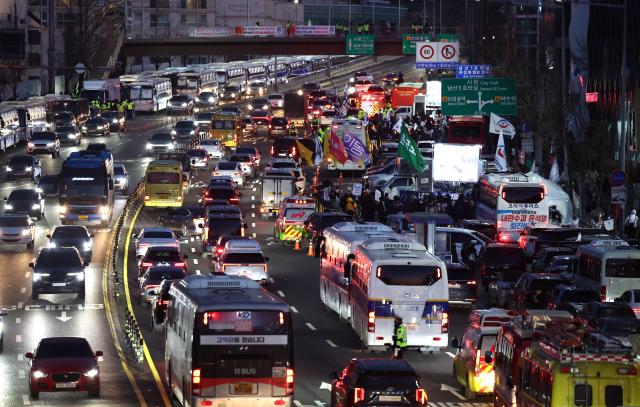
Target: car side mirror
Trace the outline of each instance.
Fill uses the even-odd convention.
[[[138,261],[142,259],[143,256],[141,255],[136,255],[136,260],[138,260]]]
[[[491,351],[486,351],[485,354],[485,362],[490,364],[491,363],[493,362],[493,355]]]
[[[136,234],[132,234],[131,236],[134,240],[138,240],[138,235]]]
[[[7,201],[8,198],[6,197],[2,198],[5,200],[3,201]]]
[[[34,263],[32,262],[30,262],[28,266],[31,268],[34,268]]]
[[[460,348],[460,344],[458,339],[457,337],[453,337],[451,341],[451,347],[458,349]]]
[[[198,227],[203,229],[204,228],[204,224],[203,223],[199,223],[198,226]]]
[[[191,162],[192,165],[195,165],[196,164],[196,160],[194,159],[192,159]]]
[[[51,234],[47,234],[46,237],[49,239],[51,239]]]
[[[90,238],[94,238],[95,236],[95,234],[90,234],[89,236]]]
[[[24,354],[25,358],[29,359],[33,359],[34,357],[34,356],[33,352],[28,352]]]

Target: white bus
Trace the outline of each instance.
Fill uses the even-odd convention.
[[[0,109],[7,108],[16,108],[18,112],[19,123],[18,134],[18,140],[28,140],[33,132],[43,131],[47,131],[47,120],[46,122],[47,111],[46,107],[47,103],[43,98],[31,99],[20,101],[7,101],[0,103]]]
[[[247,72],[243,65],[235,63],[231,63],[226,66],[222,68],[216,69],[216,75],[218,83],[222,86],[239,86],[241,93],[245,93],[247,89]]]
[[[148,111],[155,112],[163,110],[167,108],[167,104],[172,95],[171,81],[167,78],[151,78],[130,84],[128,89],[129,99],[135,103],[135,111]]]
[[[177,78],[176,93],[180,95],[188,95],[194,97],[203,92],[217,92],[218,88],[216,77],[216,72],[212,70],[202,70],[202,71],[178,73]]]
[[[0,107],[0,151],[4,151],[11,147],[16,145],[20,140],[19,132],[20,132],[18,108],[14,107]]]
[[[386,225],[375,222],[360,223],[352,222],[341,222],[323,230],[323,243],[321,247],[320,264],[320,297],[322,302],[338,314],[341,319],[346,320],[350,319],[349,288],[348,279],[345,273],[345,265],[348,255],[354,253],[357,246],[365,241],[376,238],[386,239],[394,234],[393,229]]]
[[[568,195],[556,185],[538,175],[528,175],[517,173],[484,173],[480,178],[475,187],[476,199],[476,217],[495,223],[499,242],[516,242],[521,232],[528,226],[545,227],[552,223],[550,219],[550,210],[554,205],[560,213],[563,222],[570,222],[573,215]]]
[[[447,270],[444,262],[437,257],[427,252],[423,245],[397,233],[385,241],[378,239],[364,242],[356,247],[354,264],[351,269],[351,280],[349,286],[349,293],[351,312],[350,324],[360,338],[364,349],[385,349],[393,343],[394,319],[400,317],[407,330],[408,347],[427,352],[441,352],[447,348],[449,323],[448,310],[449,300]]]
[[[576,254],[578,258],[577,267],[572,276],[576,285],[590,289],[600,293],[602,301],[614,301],[627,290],[640,289],[640,250],[632,247],[622,240],[595,240],[588,244],[579,246]]]
[[[335,135],[343,142],[349,158],[346,162],[341,163],[330,157],[327,164],[327,169],[331,171],[333,170],[344,171],[364,171],[370,160],[368,145],[368,139],[365,127],[361,121],[356,119],[334,119],[331,127],[331,136]]]
[[[169,293],[169,301],[165,334],[165,377],[171,393],[186,406],[231,406],[248,405],[261,407],[274,406],[292,407],[294,380],[293,351],[293,328],[289,306],[276,296],[263,289],[258,283],[243,277],[231,276],[192,275],[172,284]]]
[[[290,71],[289,74],[289,78],[310,74],[312,66],[310,57],[301,56],[303,57],[293,57],[289,63],[289,67]]]
[[[253,62],[247,67],[248,83],[248,87],[247,92],[256,96],[263,96],[266,92],[268,84],[268,72],[267,67],[265,63],[259,62]]]
[[[287,81],[290,73],[289,58],[285,57],[277,58],[277,66],[276,63],[276,58],[273,58],[268,61],[269,79],[270,83],[276,83],[276,79],[278,83]]]

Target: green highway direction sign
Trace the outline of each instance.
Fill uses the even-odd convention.
[[[517,114],[516,80],[512,78],[455,79],[448,79],[442,79],[442,113],[445,115],[464,116],[481,115],[489,115],[492,113],[508,116]]]
[[[459,42],[459,38],[458,35],[454,34],[438,34],[435,41],[438,42]]]
[[[402,39],[402,46],[403,54],[412,55],[416,55],[416,42],[429,42],[430,38],[429,34],[403,34]]]
[[[372,34],[346,34],[346,55],[373,55],[375,51],[375,36]]]

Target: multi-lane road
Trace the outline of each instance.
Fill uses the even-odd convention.
[[[150,309],[131,302],[142,331],[152,364],[136,364],[123,348],[124,359],[119,357],[105,308],[103,265],[110,228],[94,228],[93,260],[87,269],[87,298],[82,302],[73,295],[42,295],[40,300],[31,299],[31,278],[29,264],[39,247],[46,245],[46,236],[58,223],[56,197],[47,197],[45,218],[37,224],[37,239],[34,251],[11,247],[0,247],[0,305],[10,312],[4,319],[5,335],[4,353],[0,354],[0,404],[9,406],[24,405],[107,405],[111,406],[166,405],[166,400],[157,386],[162,386],[164,349],[162,335],[149,330]],[[318,259],[279,244],[273,237],[273,222],[261,220],[259,214],[259,177],[244,188],[241,204],[249,232],[260,242],[270,261],[272,283],[268,287],[292,306],[295,328],[295,364],[296,374],[295,405],[321,406],[328,404],[331,372],[339,370],[353,357],[389,357],[389,354],[362,354],[357,336],[319,301]],[[42,336],[85,336],[95,350],[103,350],[105,354],[101,367],[101,399],[89,401],[84,394],[42,394],[39,401],[30,400],[28,394],[28,365],[22,354],[33,349]],[[116,160],[124,163],[130,174],[130,184],[134,186],[144,173],[147,163],[154,158],[145,154],[146,137],[153,132],[170,128],[175,119],[157,115],[141,115],[128,122],[128,132],[100,140],[108,144]],[[419,373],[433,406],[484,406],[489,404],[489,399],[465,400],[452,377],[452,353],[429,355],[411,352],[405,356]],[[378,79],[386,72],[403,70],[406,80],[417,80],[422,74],[414,70],[410,58],[373,66],[367,69]],[[189,255],[189,272],[194,273],[210,272],[210,260],[200,254],[200,245],[196,237],[183,244],[183,251]],[[127,260],[121,250],[116,267],[120,270],[128,269],[130,295],[135,299],[137,266],[132,253]],[[132,226],[125,225],[121,239],[145,226],[156,225],[157,213],[142,212]],[[465,328],[468,310],[452,310],[450,336],[460,336]],[[57,173],[65,156],[78,147],[63,148],[60,158],[42,157],[44,174]],[[243,142],[255,145],[261,150],[264,158],[268,156],[268,141],[265,135],[246,138]],[[5,182],[0,187],[0,196],[6,196],[14,188],[36,186],[28,182]],[[348,76],[344,75],[321,81],[322,86],[341,88]],[[11,155],[23,152],[19,150],[0,156],[0,168],[4,168]],[[122,210],[127,198],[121,195],[116,201],[116,215]],[[160,381],[150,373],[154,368],[159,372]],[[208,173],[204,171],[199,176],[204,182]],[[116,335],[121,330],[116,326]]]

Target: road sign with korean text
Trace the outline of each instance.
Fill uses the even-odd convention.
[[[373,55],[375,52],[375,36],[371,34],[346,34],[346,55]]]
[[[403,54],[410,55],[416,55],[416,42],[424,42],[430,40],[430,34],[403,34],[402,40],[403,42]]]
[[[512,78],[457,79],[445,78],[442,82],[442,113],[447,116],[451,115],[458,116],[488,115],[492,113],[505,116],[512,116],[517,114],[516,80]]]
[[[477,65],[459,64],[456,68],[456,77],[459,78],[471,79],[472,78],[486,78],[492,76],[492,65]]]

